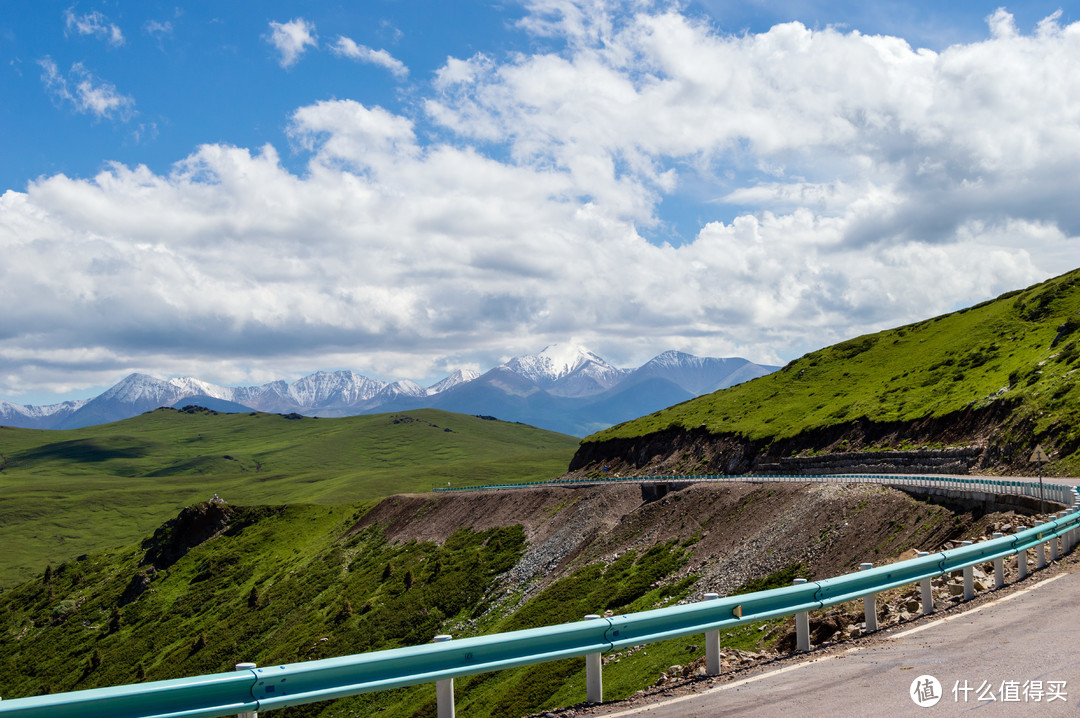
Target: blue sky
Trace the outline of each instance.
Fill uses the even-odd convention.
[[[234,384],[294,378],[318,369],[348,368],[379,378],[432,382],[459,367],[483,369],[554,342],[579,342],[619,365],[634,366],[667,349],[780,363],[835,340],[932,316],[1073,269],[1078,263],[1075,161],[1080,153],[1080,27],[1075,6],[1047,3],[795,2],[609,2],[575,1],[291,3],[5,2],[0,17],[0,253],[0,398],[36,404],[93,394],[134,370]]]

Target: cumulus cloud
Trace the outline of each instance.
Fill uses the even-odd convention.
[[[635,364],[666,348],[776,362],[836,340],[948,311],[1074,268],[1079,231],[1074,168],[1080,152],[1080,27],[1050,16],[1031,34],[1007,31],[1012,21],[995,12],[984,41],[933,52],[912,49],[903,39],[784,24],[758,34],[728,35],[678,12],[642,5],[633,13],[614,14],[598,5],[544,0],[529,19],[535,32],[566,39],[555,52],[448,59],[413,117],[345,98],[298,107],[287,120],[290,142],[308,161],[301,174],[284,168],[274,147],[202,146],[165,174],[114,163],[94,178],[46,177],[0,197],[0,306],[0,396],[29,377],[102,376],[137,369],[233,381],[273,378],[303,369],[346,366],[387,378],[424,377],[461,363],[488,367],[500,358],[572,337],[617,362]],[[664,223],[663,201],[692,187],[704,196],[696,231],[676,242],[649,241],[649,232]],[[447,139],[434,140],[418,124],[439,122]]]
[[[340,35],[331,49],[335,55],[357,61],[382,67],[399,79],[407,79],[409,72],[407,66],[384,49],[375,50],[362,44],[358,44],[350,38]]]
[[[73,7],[64,11],[65,29],[65,34],[69,35],[73,33],[86,36],[92,36],[104,40],[113,47],[118,47],[124,44],[125,39],[121,30],[115,23],[111,23],[102,13],[95,11],[76,15]]]
[[[50,57],[46,56],[37,62],[42,69],[42,81],[46,89],[58,102],[70,104],[78,113],[93,115],[98,118],[114,118],[126,121],[133,116],[135,103],[133,98],[122,94],[111,84],[102,80],[86,69],[82,63],[74,63],[67,74],[62,73],[57,65]]]
[[[280,54],[279,64],[284,68],[290,67],[296,63],[308,47],[317,47],[317,37],[314,24],[302,18],[297,18],[285,23],[270,22],[271,33],[265,38]]]

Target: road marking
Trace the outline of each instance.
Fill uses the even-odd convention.
[[[828,660],[834,659],[864,650],[867,646],[852,646],[842,654],[830,654],[802,661],[792,665],[759,674],[711,688],[707,690],[678,697],[644,706],[629,709],[615,713],[603,714],[603,718],[617,718],[640,715],[656,709],[732,689],[761,680],[777,676]],[[976,613],[982,610],[1013,599],[1047,585],[1070,574],[1062,573],[986,604],[972,608],[956,615],[947,616],[923,625],[885,637],[888,640],[897,640],[937,625]]]
[[[616,718],[637,715],[659,708],[664,707],[743,686],[747,684],[786,673],[838,657],[837,655],[826,655],[797,663],[789,666],[711,688],[707,690],[640,707],[629,709],[618,713],[604,714],[603,718]]]

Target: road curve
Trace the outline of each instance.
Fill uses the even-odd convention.
[[[1040,574],[975,603],[968,611],[953,611],[825,652],[816,652],[803,659],[783,662],[780,667],[659,702],[627,709],[625,703],[587,709],[583,713],[611,718],[703,718],[721,715],[754,717],[797,716],[1051,716],[1080,715],[1080,562],[1069,557],[1046,575]],[[920,707],[909,694],[916,679],[928,675],[940,682],[940,700],[931,707]]]

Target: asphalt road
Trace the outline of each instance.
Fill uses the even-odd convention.
[[[1000,598],[985,600],[967,611],[918,622],[913,628],[899,628],[876,639],[790,662],[776,669],[663,702],[626,710],[602,711],[606,718],[693,718],[719,716],[956,716],[1043,716],[1080,715],[1080,563],[1071,560],[1048,577],[1035,574]],[[941,687],[931,692],[940,698],[934,706],[921,707],[910,694],[916,681],[926,695],[926,675],[936,678]]]

